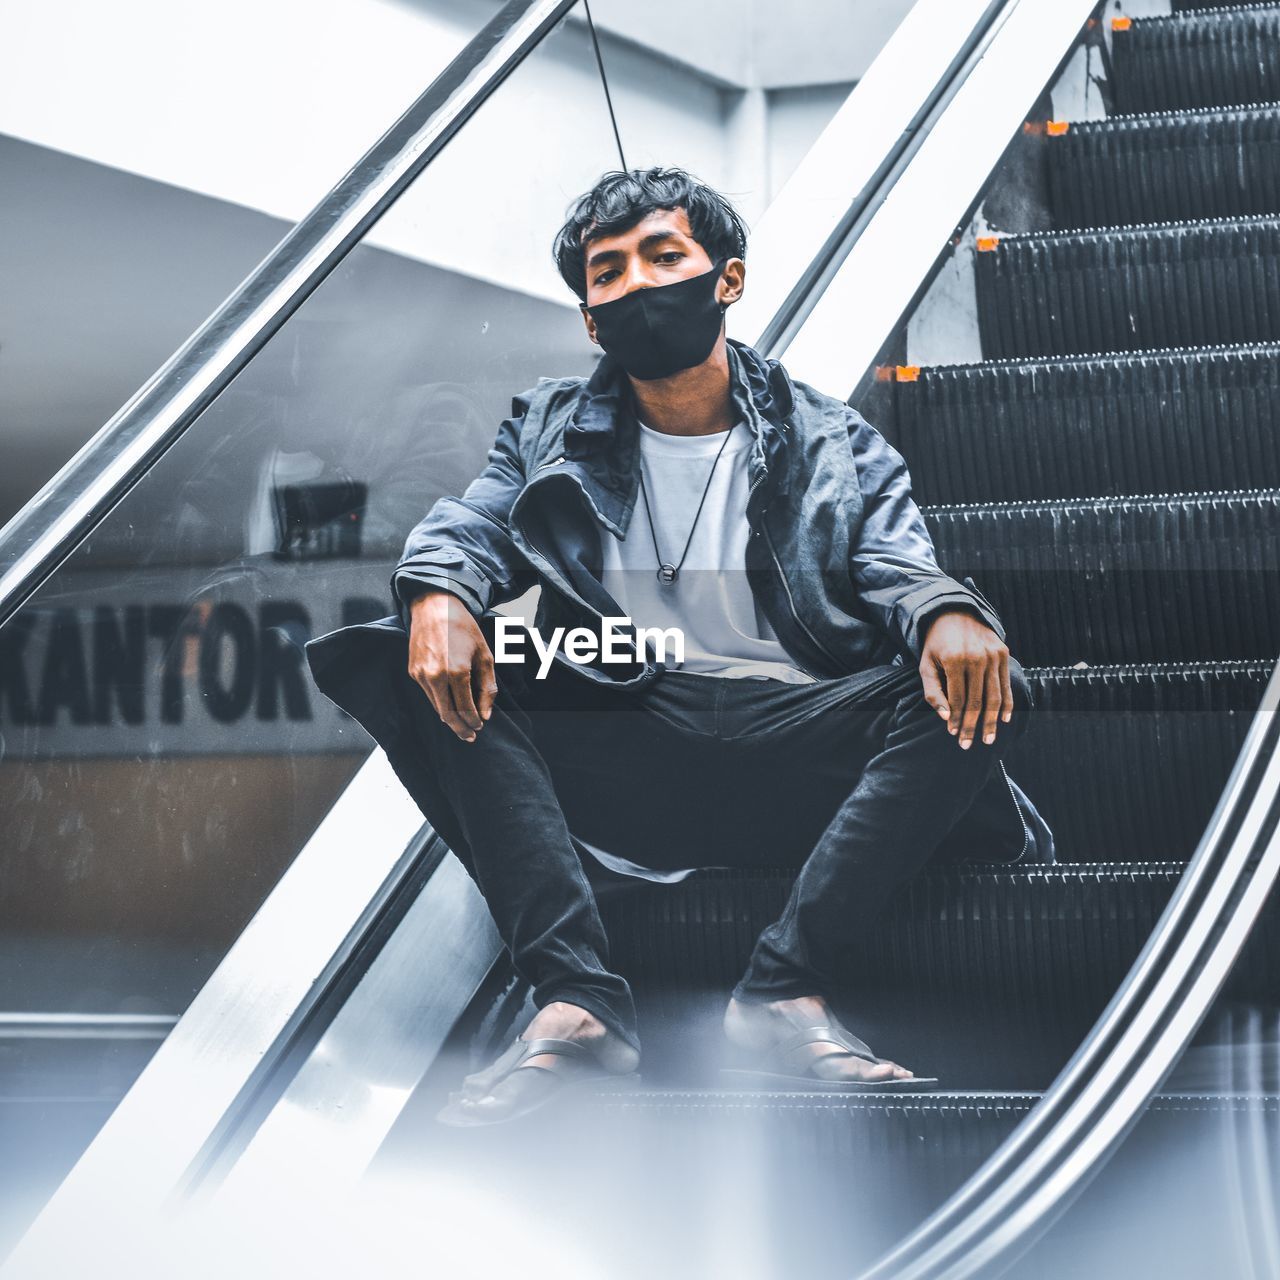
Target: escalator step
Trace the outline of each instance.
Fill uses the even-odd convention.
[[[1123,114],[1280,101],[1280,6],[1271,3],[1130,20],[1126,29],[1113,29],[1112,56],[1115,109]]]
[[[978,318],[983,353],[986,358],[1064,355],[1280,341],[1280,216],[1061,233],[1004,236],[975,257]]]
[[[931,989],[938,997],[983,999],[1033,1008],[1037,1000],[1053,1007],[1054,1016],[1065,1016],[1109,993],[1165,905],[1182,868],[1179,863],[1139,865],[1087,864],[1016,871],[945,870],[921,875],[906,888],[872,936],[850,940],[857,957],[849,968],[872,982]],[[731,987],[740,976],[759,932],[781,914],[793,879],[787,871],[706,871],[674,884],[641,884],[600,904],[610,941],[610,959],[640,991],[677,991],[686,986]]]
[[[680,1280],[771,1280],[860,1275],[969,1179],[1037,1105],[1042,1094],[1029,1088],[904,1094],[838,1095],[799,1091],[663,1090],[648,1083],[640,1088],[580,1090],[578,1105],[560,1106],[483,1133],[434,1125],[425,1106],[392,1149],[381,1152],[372,1173],[388,1185],[462,1187],[486,1212],[466,1216],[505,1238],[530,1223],[556,1235],[557,1274]],[[1203,1092],[1165,1090],[1148,1101],[1139,1120],[1089,1192],[1099,1246],[1085,1250],[1076,1236],[1047,1257],[1064,1257],[1063,1267],[1017,1266],[1018,1277],[1165,1275],[1175,1277],[1243,1274],[1223,1267],[1220,1224],[1240,1221],[1240,1162],[1247,1157],[1266,1170],[1280,1157],[1280,1097],[1268,1090],[1228,1091],[1219,1085]],[[483,1263],[494,1251],[482,1228],[465,1238],[469,1266],[448,1268],[448,1274],[501,1274]],[[1135,1240],[1134,1218],[1147,1227],[1140,1266],[1115,1241]],[[992,1043],[987,1052],[998,1059],[1006,1046]]]
[[[749,1249],[750,1263],[741,1268],[706,1259],[677,1275],[702,1280],[733,1275],[784,1278],[827,1274],[854,1275],[950,1194],[1011,1134],[1039,1099],[1038,1093],[1006,1091],[869,1096],[644,1089],[626,1096],[597,1093],[580,1122],[599,1149],[629,1152],[629,1163],[648,1158],[651,1167],[664,1169],[662,1196],[686,1204],[704,1202],[711,1187],[715,1198],[734,1205],[732,1232]],[[755,1203],[774,1212],[743,1213],[742,1206]],[[719,1251],[725,1250],[723,1231],[718,1236]],[[654,1270],[670,1276],[669,1264]]]
[[[937,507],[924,511],[941,566],[958,579],[970,574],[1004,621],[1011,650],[1024,666],[1273,658],[1280,653],[1280,491],[1269,490]]]
[[[850,940],[848,972],[856,976],[836,1003],[857,1010],[856,1026],[869,1044],[890,1043],[895,1061],[925,1064],[950,1086],[1043,1087],[1100,1013],[1148,937],[1183,871],[1181,863],[1076,865],[1018,871],[938,870],[919,876],[903,890],[873,932]],[[789,872],[705,871],[673,885],[638,884],[600,902],[609,939],[611,964],[631,982],[640,1014],[648,1078],[707,1082],[712,1073],[692,1074],[691,1026],[719,1003],[742,974],[758,933],[781,914],[792,882]],[[1270,909],[1254,931],[1230,982],[1231,998],[1264,999],[1280,979],[1280,932]],[[1001,1044],[1000,1063],[993,1063],[990,1046]]]
[[[1029,795],[1054,831],[1058,857],[1064,861],[1109,860],[1131,862],[1190,858],[1212,814],[1271,675],[1271,663],[1226,663],[1076,668],[1032,668],[1026,671],[1035,708],[1031,729],[1005,756],[1010,774]]]
[[[941,1091],[911,1095],[849,1095],[716,1091],[695,1092],[640,1089],[629,1092],[602,1090],[591,1096],[591,1107],[597,1118],[605,1112],[627,1112],[639,1124],[665,1116],[682,1129],[696,1125],[715,1125],[721,1132],[747,1119],[785,1127],[787,1145],[799,1150],[873,1160],[908,1157],[911,1151],[928,1154],[902,1181],[913,1184],[931,1160],[959,1156],[964,1164],[983,1153],[975,1131],[986,1129],[994,1147],[997,1134],[1007,1133],[1041,1099],[1040,1091]],[[1273,1120],[1280,1117],[1280,1097],[1270,1092],[1156,1093],[1147,1104],[1141,1122],[1148,1138],[1156,1128],[1165,1131],[1211,1126],[1215,1117],[1256,1114]],[[705,1135],[689,1144],[691,1148],[716,1149],[718,1143]]]
[[[1047,151],[1051,210],[1058,229],[1099,227],[1280,213],[1280,105],[1122,117],[1071,124],[1067,132],[1052,137]]]
[[[1148,492],[1176,493],[1252,487],[1280,487],[1280,344],[1257,346],[924,368],[894,386],[899,448],[908,462],[915,496],[922,503],[1000,502],[1043,498],[1096,497]]]

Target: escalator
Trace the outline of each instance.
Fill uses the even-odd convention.
[[[357,1186],[465,1189],[474,1275],[546,1256],[550,1222],[564,1274],[710,1276],[851,1275],[908,1236],[881,1274],[909,1274],[911,1233],[995,1153],[1065,1075],[1199,865],[1269,711],[1264,701],[1280,647],[1280,448],[1280,104],[1280,29],[1278,6],[1216,7],[1132,16],[1097,6],[1071,47],[1042,51],[1044,81],[1059,89],[1102,68],[1103,108],[1082,119],[1055,113],[1048,89],[1038,97],[941,258],[933,243],[905,314],[885,316],[878,357],[849,398],[905,455],[944,570],[973,577],[1001,615],[1036,699],[1032,727],[1006,761],[1055,830],[1059,863],[1048,867],[937,864],[906,889],[874,934],[858,942],[857,975],[842,1013],[864,1038],[945,1084],[942,1093],[899,1097],[728,1093],[718,1083],[718,1014],[758,932],[778,915],[790,885],[786,872],[701,872],[675,884],[625,884],[600,898],[614,962],[636,991],[644,1047],[643,1086],[505,1132],[443,1131],[431,1119],[461,1071],[494,1058],[528,1014],[527,991],[505,961],[477,895],[443,845],[417,818],[377,755],[359,766],[349,725],[334,724],[327,773],[310,785],[335,805],[302,804],[287,837],[303,849],[214,972],[13,1259],[14,1274],[65,1274],[70,1223],[110,1221],[122,1240],[185,1192],[224,1225],[296,1179],[295,1196],[334,1205]],[[1275,1038],[1280,966],[1279,903],[1260,912],[1198,1037],[1145,1107],[1142,1119],[1090,1193],[1109,1197],[1178,1152],[1214,1150],[1225,1132],[1262,1133],[1253,1160],[1280,1161],[1280,1047]],[[204,404],[189,404],[167,452],[135,465],[158,505],[189,480],[220,411],[232,422],[243,380],[271,359],[268,331]],[[1202,1222],[1230,1208],[1222,1189],[1187,1186],[1173,1206],[1184,1226],[1144,1240],[1146,1265],[1177,1276],[1221,1261],[1222,1242]],[[1011,38],[1010,5],[989,5],[947,71],[960,84],[995,41]],[[865,225],[845,218],[824,232],[829,268],[805,268],[811,294],[822,294]],[[514,4],[524,25],[496,88],[569,6]],[[352,576],[346,622],[378,604],[380,561]],[[926,85],[919,132],[935,131],[956,100]],[[1230,1037],[1248,1024],[1256,1068],[1242,1081]],[[792,307],[795,349],[806,324],[792,272],[776,300]],[[569,340],[548,327],[528,359],[562,359]],[[93,534],[109,567],[128,552],[109,528]],[[877,174],[879,200],[924,154]],[[1014,1274],[1052,1275],[1060,1257],[1038,1253]],[[523,1222],[512,1253],[485,1229]],[[491,54],[515,29],[510,18],[479,41]],[[1265,777],[1252,773],[1245,798],[1263,797]]]
[[[1280,10],[1259,8],[1116,20],[1111,32],[1113,114],[1097,120],[1027,120],[1045,182],[1043,207],[1018,211],[1052,230],[970,228],[981,363],[889,365],[856,403],[905,455],[942,564],[954,575],[971,573],[1002,617],[1035,694],[1036,718],[1007,761],[1056,831],[1059,866],[935,869],[908,888],[877,932],[859,943],[845,1016],[871,1042],[944,1081],[944,1093],[897,1099],[734,1095],[716,1087],[718,1014],[761,929],[779,916],[791,885],[788,873],[701,873],[678,885],[641,886],[602,902],[613,961],[636,990],[645,1056],[643,1093],[601,1100],[579,1139],[598,1150],[649,1156],[644,1178],[611,1175],[606,1194],[580,1200],[583,1219],[612,1221],[607,1202],[632,1196],[682,1244],[680,1275],[734,1274],[748,1255],[763,1276],[821,1273],[833,1258],[868,1261],[943,1200],[1028,1114],[1107,1004],[1164,910],[1211,815],[1280,651],[1280,597],[1274,589],[1280,509],[1280,456],[1276,450],[1280,269],[1269,239],[1280,222],[1279,108],[1246,104],[1280,97],[1280,75],[1231,74],[1235,67],[1264,68],[1280,47]],[[1222,1012],[1149,1108],[1138,1137],[1154,1149],[1201,1141],[1240,1110],[1277,1116],[1280,1059],[1273,1042],[1253,1093],[1234,1092],[1202,1064],[1223,1032]],[[1280,934],[1274,905],[1255,928],[1222,996],[1222,1007],[1274,1007],[1280,984]],[[425,1101],[382,1155],[389,1167],[468,1164],[468,1151],[431,1133]],[[755,1193],[732,1223],[707,1227],[716,1245],[742,1232],[744,1255],[717,1262],[713,1244],[663,1208],[737,1194]],[[544,1133],[515,1148],[526,1165],[570,1179],[575,1163]],[[1193,1275],[1180,1232],[1166,1254],[1153,1244],[1146,1264]],[[492,1014],[475,1061],[499,1053],[514,1024]],[[984,199],[990,209],[1009,205],[999,180],[1028,162],[1011,154]]]

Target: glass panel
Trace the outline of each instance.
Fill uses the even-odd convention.
[[[612,157],[612,136],[584,29],[560,27],[508,80],[379,229],[376,239],[356,249],[212,408],[0,635],[0,1012],[0,1092],[44,1099],[9,1124],[5,1184],[40,1189],[75,1157],[268,894],[371,749],[368,737],[314,689],[301,650],[306,639],[347,623],[391,614],[388,578],[409,530],[440,495],[459,492],[480,468],[513,395],[546,374],[585,373],[592,363],[578,310],[552,268],[549,243],[569,197],[590,184]],[[0,1228],[2,1245],[32,1206],[24,1204]]]

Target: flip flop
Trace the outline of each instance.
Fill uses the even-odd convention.
[[[906,1079],[867,1080],[830,1080],[812,1074],[813,1063],[834,1054],[814,1055],[806,1052],[808,1045],[830,1044],[840,1051],[875,1064],[883,1063],[864,1042],[840,1026],[827,1024],[798,1030],[762,1055],[753,1069],[724,1068],[719,1072],[726,1087],[737,1089],[812,1091],[832,1093],[904,1093],[933,1091],[939,1083],[936,1078],[914,1076]]]
[[[447,1104],[437,1115],[438,1122],[455,1127],[475,1127],[506,1123],[537,1111],[552,1101],[585,1088],[628,1084],[638,1081],[639,1073],[620,1074],[608,1072],[597,1060],[592,1050],[577,1042],[552,1038],[518,1039],[489,1067],[469,1077],[462,1090],[452,1093]],[[498,1083],[514,1076],[519,1071],[530,1077],[523,1083],[513,1105],[496,1115],[487,1118],[465,1105],[490,1094]],[[542,1054],[557,1055],[575,1063],[572,1075],[539,1065],[525,1066],[526,1060]],[[534,1079],[541,1085],[551,1076],[557,1083],[553,1088],[534,1087]]]

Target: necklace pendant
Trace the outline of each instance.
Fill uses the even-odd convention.
[[[658,570],[656,575],[660,582],[667,584],[673,583],[676,579],[678,575],[678,569],[674,566],[664,563]]]

